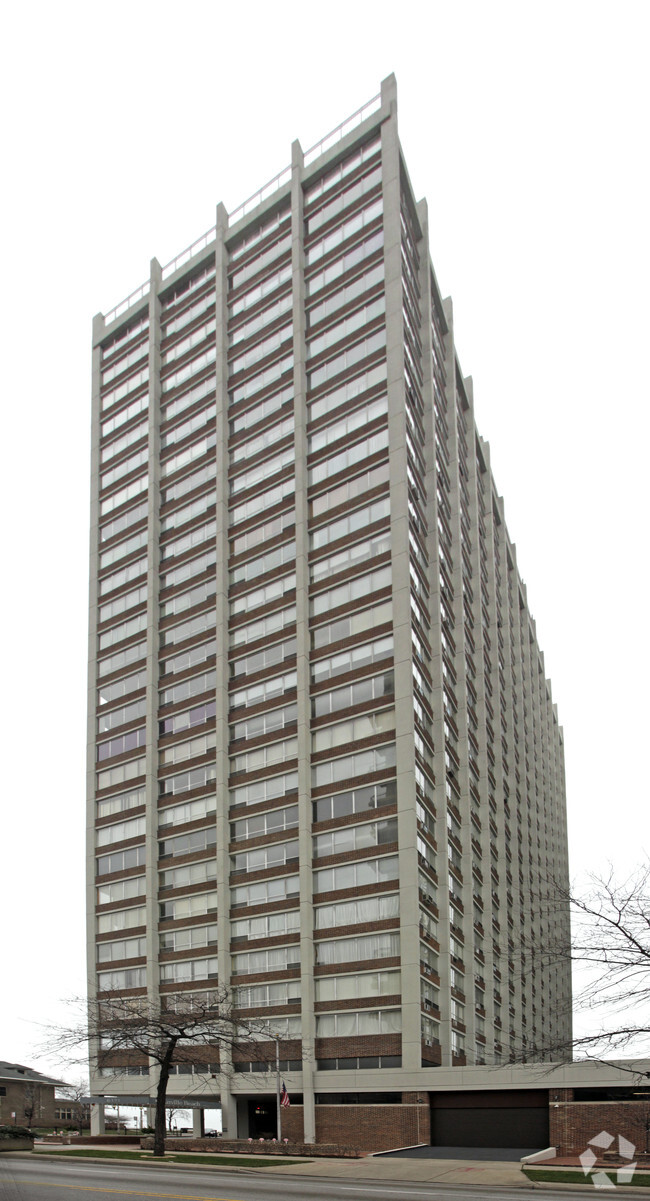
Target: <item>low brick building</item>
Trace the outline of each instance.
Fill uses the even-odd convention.
[[[33,1127],[47,1127],[55,1124],[55,1089],[64,1085],[63,1081],[48,1077],[33,1069],[23,1065],[0,1060],[0,1124]]]

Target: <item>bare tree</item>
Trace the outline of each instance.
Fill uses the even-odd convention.
[[[70,1101],[76,1109],[79,1123],[79,1132],[83,1135],[84,1120],[88,1120],[88,1104],[85,1100],[89,1094],[89,1085],[87,1080],[79,1079],[69,1084],[60,1087],[59,1092],[63,1099]]]
[[[156,1086],[154,1155],[164,1156],[166,1100],[170,1075],[176,1065],[195,1064],[197,1053],[206,1065],[206,1076],[213,1075],[215,1063],[223,1072],[222,1050],[231,1051],[252,1042],[258,1047],[257,1058],[264,1058],[268,1036],[268,1021],[248,1019],[235,1009],[231,990],[219,987],[208,994],[175,994],[172,1007],[166,1009],[164,996],[157,1000],[149,1000],[146,996],[126,997],[104,991],[94,1000],[72,1002],[81,1009],[79,1018],[67,1027],[59,1027],[51,1031],[46,1050],[66,1062],[96,1060],[98,1067],[108,1068],[117,1075],[136,1064],[153,1066],[157,1079]],[[206,1056],[213,1061],[208,1068]],[[273,1049],[269,1043],[268,1058]]]
[[[577,1051],[580,1057],[600,1061],[617,1053],[628,1052],[636,1057],[650,1055],[650,861],[646,861],[624,879],[618,879],[612,867],[606,875],[590,874],[583,890],[550,881],[540,892],[540,905],[545,906],[548,914],[569,908],[571,913],[571,934],[539,949],[540,960],[548,967],[570,959],[576,970],[578,989],[573,1001],[574,1010],[585,1014],[594,1031],[542,1046],[529,1046],[514,1059],[570,1061]],[[639,1077],[638,1068],[632,1062],[627,1070]]]

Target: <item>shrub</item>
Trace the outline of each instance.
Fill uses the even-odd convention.
[[[22,1126],[4,1125],[0,1125],[0,1139],[29,1138],[33,1139],[34,1135],[32,1130]]]

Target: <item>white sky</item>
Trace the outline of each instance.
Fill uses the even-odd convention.
[[[565,732],[572,872],[634,866],[648,850],[648,777],[639,755],[648,744],[647,533],[648,380],[644,354],[649,323],[648,46],[650,10],[645,0],[536,2],[329,3],[324,5],[117,0],[110,5],[36,1],[7,13],[1,40],[3,285],[2,308],[5,458],[1,479],[5,517],[3,780],[0,871],[1,956],[0,1057],[34,1064],[39,1022],[60,1019],[59,999],[84,990],[84,828],[87,577],[91,322],[148,277],[151,256],[165,263],[213,224],[216,201],[231,209],[287,164],[295,136],[306,149],[378,91],[380,80],[394,70],[398,81],[401,138],[416,194],[428,197],[432,254],[443,295],[453,295],[457,346],[463,371],[473,376],[478,429],[492,445],[492,462]]]

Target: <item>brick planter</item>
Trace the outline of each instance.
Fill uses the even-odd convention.
[[[219,1154],[243,1154],[247,1155],[305,1157],[359,1158],[363,1155],[357,1148],[342,1146],[335,1144],[276,1143],[268,1141],[235,1140],[218,1138],[198,1138],[166,1138],[165,1143],[165,1151],[208,1152]],[[146,1136],[139,1141],[142,1149],[153,1150],[154,1141],[152,1136]]]
[[[33,1139],[25,1137],[18,1137],[16,1138],[6,1138],[0,1139],[0,1153],[6,1151],[24,1150],[33,1151]]]

